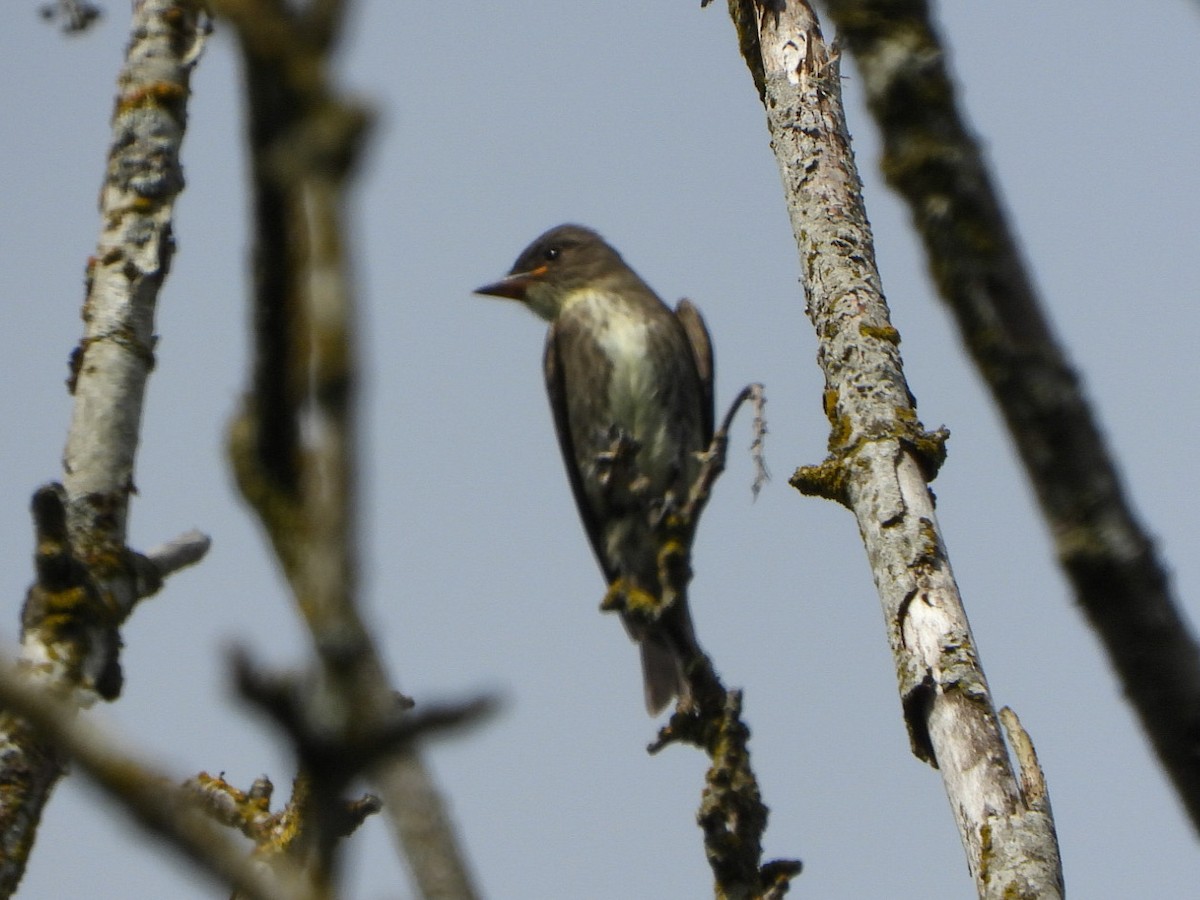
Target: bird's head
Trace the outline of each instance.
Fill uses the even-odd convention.
[[[507,276],[499,281],[476,289],[474,293],[515,299],[522,302],[543,319],[554,321],[569,298],[581,290],[605,288],[610,280],[622,278],[629,271],[619,254],[594,231],[577,225],[560,225],[542,234],[521,253]]]

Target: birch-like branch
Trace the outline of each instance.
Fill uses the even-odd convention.
[[[762,96],[802,263],[808,314],[819,337],[818,357],[826,378],[825,409],[831,423],[830,456],[821,466],[798,470],[792,482],[804,492],[839,500],[855,513],[883,606],[913,752],[940,769],[980,897],[1052,898],[1062,896],[1061,868],[1047,805],[1032,808],[1023,797],[1011,767],[927,486],[943,459],[945,433],[929,434],[921,425],[903,375],[898,334],[889,319],[842,110],[837,59],[827,51],[812,9],[793,0],[766,11],[746,0],[732,0],[731,7],[740,42]]]
[[[939,293],[951,307],[967,349],[1005,419],[1054,539],[1059,561],[1121,680],[1122,693],[1133,705],[1196,828],[1200,829],[1200,768],[1196,736],[1200,734],[1200,645],[1178,605],[1165,563],[1134,512],[1103,433],[1080,380],[1055,335],[1011,231],[979,146],[958,107],[946,55],[925,1],[824,0],[861,73],[870,110],[881,130],[884,152],[880,163],[892,187],[907,200]]]
[[[329,55],[340,29],[346,4],[334,0],[289,5],[275,0],[215,0],[214,7],[235,26],[246,73],[253,198],[255,345],[253,384],[231,428],[230,453],[240,489],[261,518],[310,631],[320,666],[298,720],[332,746],[340,739],[348,754],[387,732],[404,703],[390,688],[382,661],[357,607],[358,567],[356,525],[357,409],[358,366],[354,298],[341,230],[344,191],[369,121],[366,111],[336,95],[328,80]],[[411,747],[376,761],[368,773],[381,795],[421,892],[428,898],[474,898],[466,864],[432,783]],[[334,755],[303,759],[306,791],[302,813],[308,821],[308,852],[326,889],[334,883],[340,792],[346,781],[345,765]],[[430,815],[415,826],[405,808],[418,803]]]
[[[173,247],[171,224],[175,198],[184,187],[179,152],[185,128],[190,75],[208,35],[208,21],[198,0],[139,0],[134,6],[130,42],[119,78],[106,175],[100,197],[101,232],[96,253],[88,262],[83,339],[72,355],[73,414],[64,455],[64,485],[40,489],[34,499],[38,574],[22,613],[22,662],[32,678],[81,704],[117,696],[121,685],[118,630],[139,600],[158,590],[167,571],[188,563],[162,557],[165,567],[126,548],[126,526],[145,385],[154,360],[154,315],[157,296],[168,270]],[[58,755],[30,725],[8,709],[0,719],[0,895],[7,896],[19,883],[47,795],[62,771]],[[195,562],[207,547],[207,538],[186,541],[185,559]]]

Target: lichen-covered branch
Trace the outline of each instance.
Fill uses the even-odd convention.
[[[274,787],[265,777],[256,781],[249,792],[242,792],[220,779],[202,774],[190,783],[204,799],[206,807],[220,821],[241,831],[254,841],[256,858],[272,866],[283,863],[321,872],[325,867],[313,857],[326,843],[310,833],[317,827],[328,829],[330,841],[350,835],[366,817],[382,808],[379,798],[371,794],[352,801],[340,799],[343,789],[362,774],[379,769],[376,779],[386,797],[404,796],[404,805],[391,812],[393,820],[401,817],[407,852],[421,858],[421,882],[425,896],[462,896],[457,857],[447,853],[444,833],[453,834],[429,779],[413,752],[417,740],[476,723],[492,711],[496,704],[487,698],[450,706],[430,705],[408,715],[409,704],[397,704],[390,719],[352,733],[330,731],[319,704],[313,702],[311,685],[288,674],[265,674],[241,654],[233,660],[240,695],[262,710],[286,735],[300,763],[300,773],[294,781],[291,797],[282,808],[272,814],[269,805]],[[314,815],[313,803],[328,806]],[[328,797],[313,797],[315,789]]]
[[[940,769],[980,897],[1061,897],[1061,872],[1047,805],[1033,808],[1025,800],[1013,772],[938,525],[928,484],[942,461],[945,434],[923,430],[902,371],[898,337],[885,303],[842,110],[837,59],[826,48],[812,9],[796,0],[765,9],[741,0],[731,0],[741,45],[760,87],[801,260],[809,317],[819,337],[818,357],[826,380],[824,407],[832,425],[827,462],[797,472],[792,483],[803,491],[839,500],[855,513],[884,609],[904,709],[914,752]],[[1026,840],[1032,834],[1041,841],[1033,852]]]
[[[242,845],[209,819],[194,789],[177,788],[167,776],[120,748],[106,732],[79,717],[72,702],[37,685],[6,661],[0,661],[0,703],[9,713],[20,716],[19,721],[55,749],[56,759],[68,760],[145,829],[176,847],[185,856],[223,882],[234,885],[243,897],[258,900],[317,900],[299,870],[282,865],[269,874],[247,856]]]
[[[252,385],[230,431],[230,453],[239,488],[262,520],[312,637],[320,668],[300,717],[307,730],[350,749],[368,744],[388,729],[405,704],[389,687],[384,668],[357,607],[356,469],[357,465],[357,357],[354,298],[342,234],[344,192],[370,118],[363,109],[336,95],[328,80],[329,55],[340,29],[345,4],[332,0],[290,5],[276,0],[216,0],[213,7],[234,26],[244,65],[253,198],[255,358]],[[475,896],[463,857],[448,826],[431,843],[427,827],[417,836],[408,834],[401,811],[411,798],[402,788],[412,786],[423,804],[436,794],[410,750],[379,761],[371,770],[421,891],[426,897],[463,898]],[[344,763],[328,766],[303,757],[306,791],[301,810],[317,879],[328,888],[334,881]],[[403,768],[405,777],[391,777],[390,767]],[[444,812],[430,821],[449,822]]]
[[[742,691],[724,689],[706,656],[694,661],[688,675],[692,697],[691,708],[677,710],[649,749],[654,754],[672,742],[690,743],[704,751],[710,759],[697,818],[704,835],[705,854],[714,876],[714,896],[719,900],[776,900],[787,894],[792,880],[801,873],[802,865],[797,859],[775,859],[762,864],[762,843],[769,811],[763,799],[750,761],[749,730],[742,719]]]
[[[29,592],[22,615],[22,663],[32,678],[83,705],[120,692],[119,629],[139,600],[158,590],[166,573],[202,557],[208,542],[202,535],[188,540],[181,556],[154,560],[126,548],[126,526],[145,385],[154,361],[154,316],[158,293],[168,272],[173,246],[171,227],[175,199],[183,187],[180,148],[185,128],[190,75],[208,34],[208,21],[198,0],[139,0],[134,6],[130,42],[119,78],[107,167],[100,197],[101,232],[96,253],[88,262],[83,339],[72,355],[73,412],[64,455],[64,483],[39,490],[33,501],[37,539],[37,581]],[[0,893],[10,894],[21,878],[44,803],[62,768],[56,752],[26,723],[9,711],[0,715]]]
[[[1200,732],[1200,646],[1175,597],[1165,563],[1132,508],[1107,443],[1080,380],[1054,334],[1010,228],[981,149],[959,109],[944,50],[925,0],[824,0],[843,40],[854,57],[883,140],[882,171],[909,205],[937,288],[955,316],[963,341],[1003,415],[1051,531],[1060,562],[1088,619],[1100,638],[1121,681],[1123,695],[1132,703],[1196,828],[1200,829],[1200,776],[1196,737]]]
[[[309,784],[303,776],[296,777],[289,802],[273,812],[270,807],[274,786],[265,775],[255,780],[248,792],[238,789],[223,778],[203,772],[184,783],[184,788],[188,797],[211,818],[227,828],[236,829],[252,841],[254,848],[252,858],[257,869],[268,869],[283,883],[293,880],[303,883],[307,867],[303,854],[295,851],[303,842],[303,829],[312,819],[304,816]],[[378,812],[381,806],[377,797],[366,795],[356,800],[342,803],[338,836],[347,836],[355,831],[367,817]],[[230,900],[253,900],[251,891],[237,885]]]
[[[686,685],[674,712],[649,749],[653,754],[674,743],[689,743],[706,753],[710,760],[697,819],[704,834],[705,853],[714,876],[714,896],[720,900],[775,900],[787,894],[792,879],[802,871],[802,863],[791,858],[762,862],[762,842],[769,814],[750,761],[749,730],[742,719],[742,693],[726,688],[694,636],[678,634],[668,613],[670,604],[683,602],[692,573],[688,552],[715,482],[725,468],[730,427],[739,408],[750,400],[755,413],[752,454],[757,470],[753,487],[756,493],[766,476],[762,460],[764,398],[762,384],[752,384],[739,392],[702,458],[699,470],[676,514],[663,516],[661,509],[647,508],[644,515],[664,534],[654,542],[670,549],[660,560],[661,599],[651,604],[631,605],[623,592],[610,589],[603,608],[620,610],[628,620],[636,621],[643,638],[671,646],[682,658],[682,676]],[[626,473],[625,493],[636,495],[635,484],[642,479],[634,464]]]

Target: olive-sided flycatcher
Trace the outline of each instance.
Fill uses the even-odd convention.
[[[661,520],[684,502],[713,434],[713,357],[708,333],[697,309],[684,299],[673,312],[598,234],[581,226],[561,225],[543,234],[522,252],[506,278],[478,289],[477,293],[519,300],[550,324],[545,345],[544,372],[558,438],[581,519],[609,587],[628,600],[648,594],[652,606],[661,600],[660,558],[665,540]],[[655,715],[686,690],[681,669],[696,645],[685,596],[680,592],[654,629],[648,629],[631,616],[623,617],[629,633],[640,643],[647,709]]]

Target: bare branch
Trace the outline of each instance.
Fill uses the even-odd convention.
[[[344,3],[322,0],[298,8],[267,0],[216,0],[213,6],[235,26],[246,71],[254,203],[256,344],[253,383],[244,407],[231,427],[230,453],[240,489],[258,513],[279,558],[311,635],[321,668],[315,679],[290,705],[293,736],[324,734],[324,747],[352,752],[364,736],[374,741],[391,727],[398,708],[381,660],[357,606],[356,470],[357,461],[355,302],[342,235],[343,190],[370,121],[368,112],[338,96],[327,80],[329,54],[340,30]],[[403,809],[411,802],[436,806],[436,792],[411,748],[379,760],[373,774],[423,895],[434,899],[475,897],[464,859],[449,827],[438,829],[439,851],[429,853],[429,829],[411,841]],[[302,810],[318,883],[332,884],[345,769],[337,752],[302,756],[307,791]],[[432,817],[444,824],[449,818],[441,809]]]
[[[72,356],[73,413],[64,456],[64,485],[40,489],[34,497],[38,576],[22,614],[22,659],[46,683],[84,703],[117,696],[121,684],[118,629],[141,598],[160,588],[165,570],[126,548],[126,526],[145,385],[153,364],[155,304],[171,260],[173,202],[184,186],[179,153],[184,132],[190,75],[208,35],[208,20],[198,0],[142,0],[134,6],[130,42],[119,78],[106,175],[101,193],[101,232],[96,253],[89,261],[84,337]],[[45,799],[62,770],[57,756],[28,725],[7,711],[0,719],[0,833],[0,895],[9,895],[20,880]]]
[[[289,674],[265,673],[243,652],[235,652],[232,663],[239,692],[244,699],[264,712],[287,736],[300,761],[302,771],[319,772],[338,790],[397,753],[410,751],[416,741],[455,729],[476,725],[496,711],[498,704],[494,698],[486,696],[455,704],[430,704],[411,714],[412,700],[397,694],[390,714],[364,724],[350,735],[329,727],[329,719],[313,701],[313,684]]]
[[[291,799],[280,809],[272,813],[269,806],[275,788],[266,775],[256,779],[248,791],[241,791],[221,777],[214,777],[203,772],[186,782],[185,789],[209,816],[226,827],[236,829],[254,842],[253,859],[285,878],[292,877],[305,866],[302,835],[306,821],[304,813],[310,786],[304,775],[294,779]],[[367,817],[378,812],[382,806],[379,799],[371,795],[364,795],[358,799],[341,803],[341,820],[335,823],[339,838],[352,834]],[[235,890],[232,900],[245,900],[247,895],[242,891]]]
[[[1007,707],[1000,709],[1000,719],[1006,731],[1020,773],[1022,794],[1029,807],[1050,814],[1050,802],[1043,772],[1031,740],[1014,711]]]
[[[157,571],[160,577],[164,579],[179,570],[195,564],[201,560],[211,545],[211,538],[195,529],[182,534],[170,541],[159,545],[147,551],[145,555],[147,560]]]
[[[235,886],[245,897],[264,900],[317,900],[315,895],[297,870],[282,866],[268,872],[249,858],[243,846],[231,840],[225,831],[208,820],[191,791],[174,786],[169,777],[118,747],[105,732],[79,718],[74,705],[39,687],[7,663],[0,663],[0,704],[5,718],[15,714],[26,727],[35,729],[39,738],[69,759],[142,827],[168,842],[196,864],[221,881]]]
[[[855,513],[882,600],[914,754],[940,768],[980,897],[1061,897],[1061,872],[1053,828],[1035,828],[1012,771],[927,486],[943,459],[945,434],[924,431],[903,375],[898,335],[884,300],[841,104],[837,56],[827,51],[813,12],[804,3],[791,0],[782,9],[764,10],[749,2],[735,3],[734,20],[762,94],[803,268],[808,314],[820,339],[818,357],[826,378],[825,409],[832,426],[829,457],[821,466],[798,470],[791,482],[802,491],[839,500]]]
[[[884,150],[880,165],[892,186],[907,200],[938,291],[952,309],[965,345],[1005,419],[1053,537],[1060,563],[1121,680],[1122,693],[1133,705],[1196,828],[1200,830],[1200,768],[1197,764],[1195,736],[1200,733],[1200,645],[1174,594],[1167,569],[1152,539],[1135,515],[1106,439],[1077,374],[1055,335],[1026,266],[979,146],[958,107],[946,53],[924,1],[824,0],[861,73],[870,110],[882,132]]]
[[[737,413],[745,403],[750,402],[754,409],[753,432],[751,454],[755,469],[755,477],[752,486],[752,492],[756,497],[768,477],[764,460],[764,451],[766,428],[763,410],[765,403],[765,392],[762,384],[754,383],[743,388],[730,405],[720,426],[714,434],[711,444],[702,459],[701,467],[694,482],[689,489],[689,494],[680,515],[682,521],[690,524],[688,546],[698,524],[700,516],[710,498],[712,489],[717,479],[724,471],[728,449],[729,432]]]

